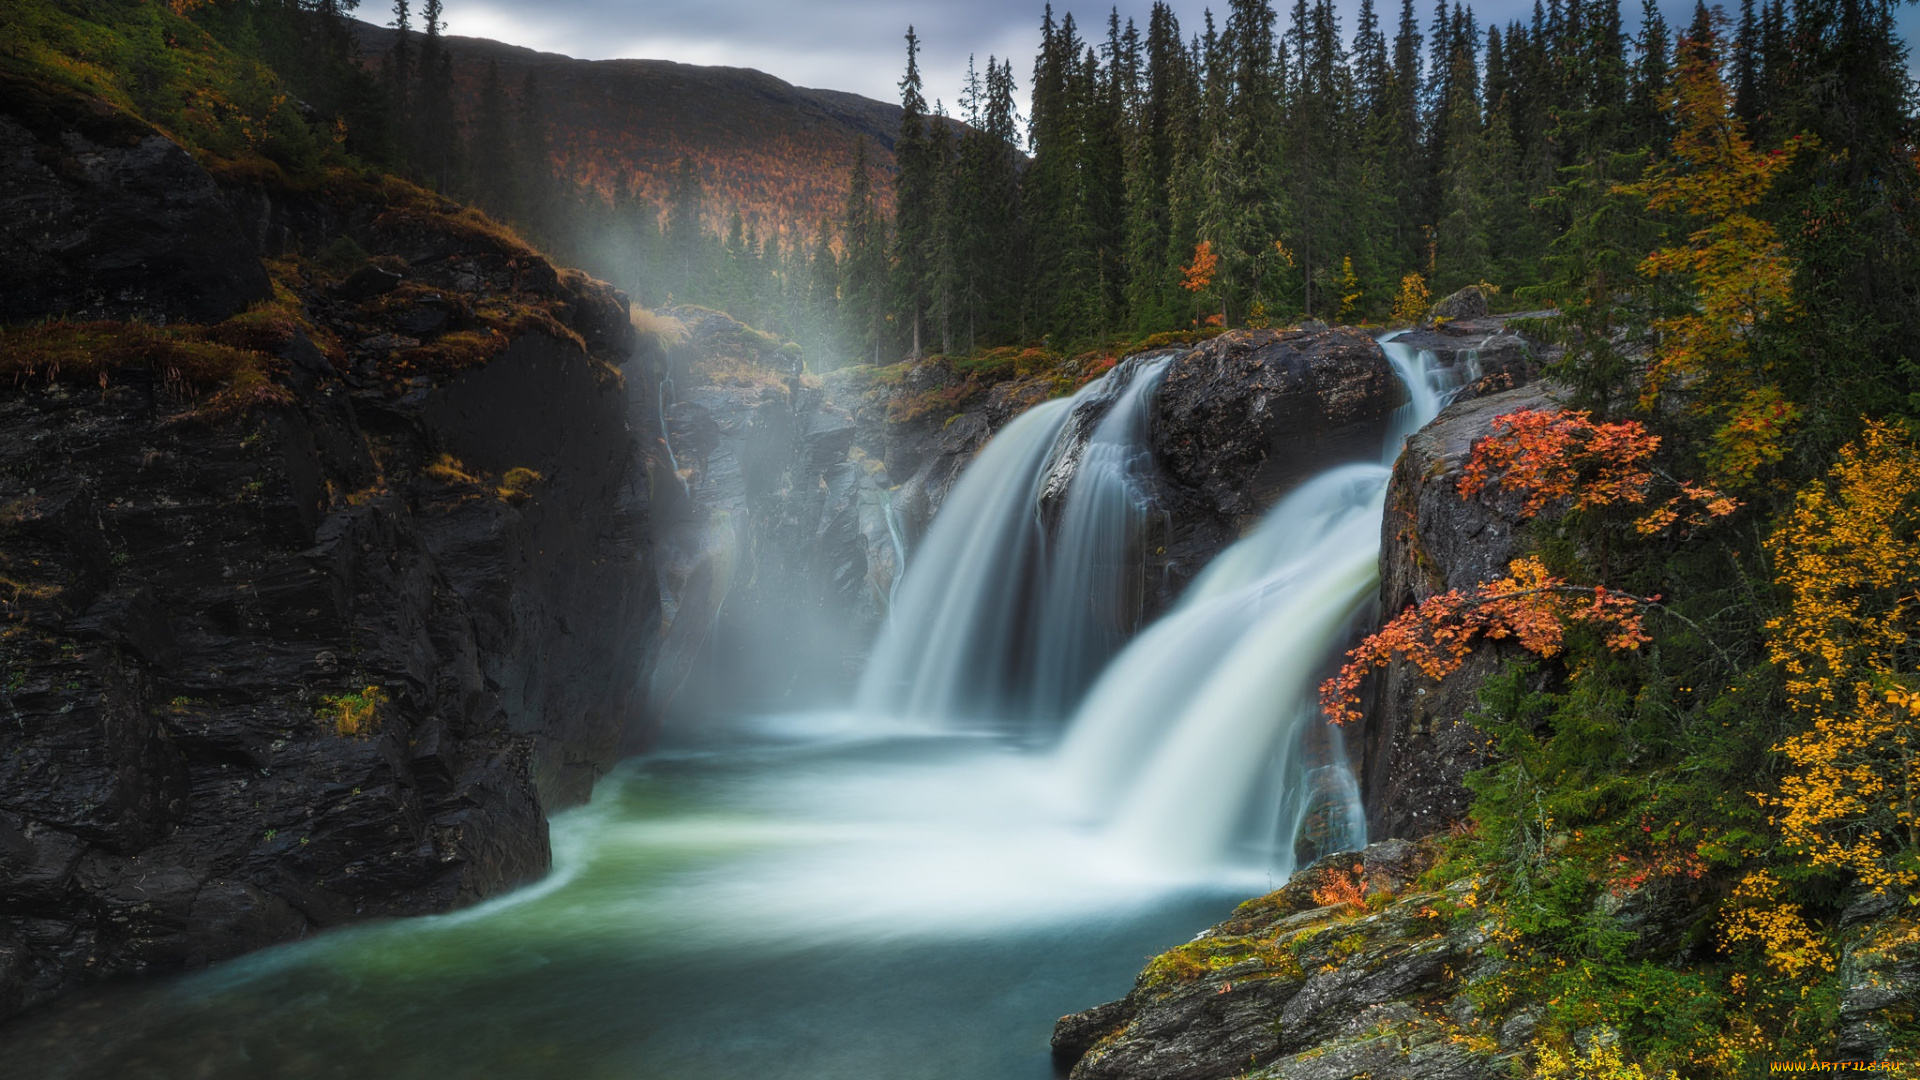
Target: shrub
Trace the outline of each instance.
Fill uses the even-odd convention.
[[[368,686],[360,691],[322,697],[317,717],[323,722],[330,723],[338,735],[345,737],[365,738],[376,732],[380,726],[381,712],[389,703],[389,697],[380,686]]]

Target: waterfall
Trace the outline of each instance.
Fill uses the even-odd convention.
[[[862,709],[916,717],[1003,716],[1024,698],[1025,673],[1032,648],[1027,625],[1028,596],[1043,579],[1044,538],[1038,513],[1038,497],[1057,438],[1075,401],[1059,398],[1028,409],[992,439],[954,485],[899,587],[888,623],[861,682],[856,701]]]
[[[1151,460],[1147,440],[1152,397],[1171,357],[1164,354],[1133,357],[1067,399],[1050,401],[1026,411],[992,439],[953,487],[895,591],[889,619],[856,695],[860,709],[922,718],[1013,723],[1064,716],[1138,624],[1144,584],[1139,536],[1147,505],[1139,484]],[[1057,526],[1050,539],[1044,519],[1050,484],[1064,483]],[[1082,444],[1075,435],[1092,429]]]
[[[1226,859],[1259,858],[1280,873],[1291,873],[1300,841],[1314,852],[1351,849],[1365,843],[1364,818],[1340,734],[1320,717],[1314,692],[1376,592],[1382,512],[1390,467],[1405,438],[1434,417],[1451,389],[1432,353],[1395,344],[1390,336],[1381,343],[1409,392],[1409,401],[1394,416],[1382,464],[1340,465],[1306,481],[1268,513],[1259,527],[1213,560],[1169,614],[1141,635],[1111,662],[1075,714],[1056,759],[1081,816],[1160,866],[1204,866]]]
[[[1071,718],[1052,762],[1076,817],[1155,866],[1194,869],[1226,861],[1259,863],[1291,873],[1298,848],[1307,853],[1349,849],[1365,842],[1359,796],[1340,735],[1318,713],[1315,691],[1368,609],[1377,588],[1380,533],[1389,468],[1405,439],[1434,416],[1456,387],[1458,370],[1442,368],[1433,352],[1399,344],[1389,335],[1380,341],[1409,398],[1393,415],[1381,463],[1342,464],[1312,477],[1281,500],[1252,532],[1217,556],[1162,618],[1126,643],[1140,612],[1152,402],[1171,357],[1134,357],[1069,400],[1048,402],[1023,414],[992,440],[954,486],[900,586],[890,621],[863,682],[858,703],[869,711],[947,719]]]
[[[1144,633],[1111,664],[1074,717],[1058,759],[1084,814],[1158,862],[1211,863],[1249,846],[1275,848],[1258,853],[1278,870],[1291,871],[1295,828],[1315,807],[1307,774],[1319,769],[1348,773],[1337,743],[1311,745],[1320,720],[1311,692],[1377,585],[1379,530],[1388,470],[1378,464],[1340,466],[1305,483],[1268,514],[1259,529],[1223,553],[1191,586],[1175,610]],[[1351,791],[1340,791],[1330,811],[1338,821],[1329,847],[1347,848],[1364,837]]]
[[[1034,712],[1045,718],[1064,718],[1139,625],[1144,598],[1144,554],[1140,548],[1148,505],[1140,484],[1152,466],[1149,438],[1150,406],[1172,356],[1140,358],[1130,369],[1113,373],[1124,383],[1081,450],[1049,552],[1047,588],[1039,626]]]

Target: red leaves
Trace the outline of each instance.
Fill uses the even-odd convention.
[[[1469,595],[1453,589],[1407,609],[1348,653],[1348,663],[1321,687],[1321,708],[1336,724],[1360,719],[1358,688],[1367,674],[1397,658],[1405,658],[1436,682],[1459,669],[1479,641],[1512,638],[1535,655],[1550,657],[1561,651],[1566,625],[1580,622],[1602,629],[1609,649],[1631,650],[1650,640],[1641,622],[1641,609],[1657,601],[1597,586],[1590,589],[1570,584],[1550,574],[1537,558],[1526,557],[1509,564],[1510,576],[1478,587]]]
[[[1494,419],[1491,433],[1476,441],[1456,488],[1465,499],[1494,486],[1501,492],[1525,492],[1520,516],[1533,517],[1552,504],[1564,501],[1575,511],[1614,505],[1647,506],[1654,481],[1659,475],[1650,464],[1662,441],[1637,421],[1598,423],[1585,411],[1565,412],[1524,409]],[[1693,525],[1731,513],[1740,504],[1714,489],[1674,480],[1678,494],[1655,506],[1633,523],[1641,535],[1652,535],[1678,522]]]

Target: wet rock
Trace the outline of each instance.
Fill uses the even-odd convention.
[[[1896,895],[1879,896],[1865,890],[1842,914],[1841,925],[1845,938],[1837,971],[1841,991],[1835,1036],[1835,1057],[1841,1061],[1886,1061],[1897,1046],[1904,1049],[1903,1038],[1920,1029],[1920,922],[1907,913],[1912,909]]]
[[[1434,912],[1440,893],[1417,891],[1412,880],[1432,862],[1431,851],[1401,841],[1320,860],[1275,893],[1243,904],[1226,920],[1152,962],[1126,998],[1060,1019],[1053,1039],[1057,1062],[1070,1063],[1073,1080],[1213,1080],[1230,1077],[1399,1077],[1411,1080],[1465,1080],[1509,1075],[1514,1044],[1499,1042],[1496,1021],[1448,1012],[1463,973],[1485,970],[1486,938],[1475,926],[1448,923]],[[1324,906],[1331,882],[1353,886],[1358,879],[1374,897],[1365,905]]]
[[[220,320],[271,294],[269,278],[213,180],[185,150],[150,127],[99,102],[52,93],[22,79],[0,78],[0,257],[0,323],[52,316],[205,322]]]
[[[1477,495],[1463,500],[1456,485],[1474,440],[1487,433],[1495,417],[1526,408],[1556,408],[1554,388],[1545,382],[1455,403],[1409,440],[1394,467],[1383,521],[1381,610],[1389,617],[1434,595],[1454,589],[1465,591],[1505,575],[1508,563],[1517,555],[1518,497]],[[1485,678],[1499,669],[1508,652],[1498,643],[1481,646],[1456,673],[1436,683],[1406,662],[1395,662],[1369,681],[1361,769],[1371,835],[1419,837],[1461,821],[1470,800],[1461,780],[1486,762],[1487,739],[1464,718]]]
[[[1389,363],[1373,339],[1353,327],[1319,331],[1281,330],[1234,331],[1187,351],[1170,366],[1158,395],[1153,428],[1154,456],[1174,483],[1191,492],[1215,515],[1236,520],[1260,513],[1297,481],[1341,461],[1378,459],[1389,414],[1405,398]]]

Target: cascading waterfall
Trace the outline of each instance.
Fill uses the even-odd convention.
[[[899,587],[889,622],[863,677],[856,700],[861,709],[917,717],[1002,716],[1024,696],[1024,658],[1031,655],[1026,613],[1030,591],[1041,580],[1044,540],[1036,503],[1056,439],[1074,404],[1072,398],[1045,402],[1021,414],[988,443],[954,486]]]
[[[1140,483],[1151,464],[1149,432],[1151,405],[1171,357],[1142,358],[1082,448],[1049,553],[1046,592],[1040,622],[1034,713],[1045,718],[1065,717],[1139,624],[1144,596],[1142,528],[1148,508]]]
[[[1376,585],[1379,526],[1388,470],[1379,465],[1349,465],[1316,476],[1281,502],[1254,533],[1227,550],[1192,584],[1176,609],[1134,641],[1110,666],[1076,714],[1060,752],[1060,763],[1087,816],[1109,824],[1117,837],[1158,863],[1209,864],[1249,845],[1277,847],[1259,854],[1278,869],[1291,870],[1294,831],[1275,823],[1299,821],[1311,810],[1306,774],[1322,766],[1346,771],[1328,752],[1338,747],[1303,746],[1303,736],[1317,725],[1310,690]],[[1353,798],[1340,798],[1332,809],[1330,848],[1346,848],[1364,837]]]
[[[1055,758],[1078,814],[1157,866],[1193,868],[1251,857],[1290,873],[1297,845],[1322,852],[1364,843],[1364,821],[1339,732],[1320,721],[1313,692],[1377,587],[1379,532],[1389,468],[1405,439],[1435,415],[1455,388],[1457,368],[1442,368],[1433,352],[1399,344],[1391,334],[1380,342],[1410,398],[1392,415],[1382,464],[1343,464],[1308,480],[1271,511],[1258,529],[1219,555],[1168,614],[1121,648],[1137,614],[1150,410],[1169,357],[1137,357],[1070,400],[1038,406],[1008,426],[958,482],[901,587],[891,625],[876,652],[860,696],[864,708],[939,718],[1072,716]],[[1071,444],[1075,409],[1106,409],[1079,451],[1056,527],[1048,537],[1039,501]]]
[[[1136,356],[1067,399],[1046,402],[1023,413],[992,439],[954,485],[893,598],[889,621],[864,674],[855,702],[864,711],[933,719],[1009,722],[1066,715],[1096,674],[1138,624],[1142,583],[1138,537],[1146,506],[1138,484],[1148,461],[1148,410],[1169,356]],[[1048,481],[1068,463],[1076,415],[1099,415],[1073,466],[1057,529],[1050,543],[1041,506]]]
[[[1140,636],[1110,664],[1076,713],[1058,758],[1084,817],[1103,824],[1117,840],[1162,866],[1204,866],[1238,854],[1256,854],[1279,872],[1290,874],[1301,837],[1316,851],[1351,849],[1365,842],[1364,819],[1339,734],[1320,719],[1314,698],[1315,685],[1367,606],[1375,588],[1387,465],[1339,465],[1304,483],[1271,511],[1257,530],[1219,555],[1167,616]],[[1435,416],[1450,388],[1432,353],[1387,340],[1381,342],[1411,398],[1394,416],[1384,457],[1390,466],[1405,438]]]

